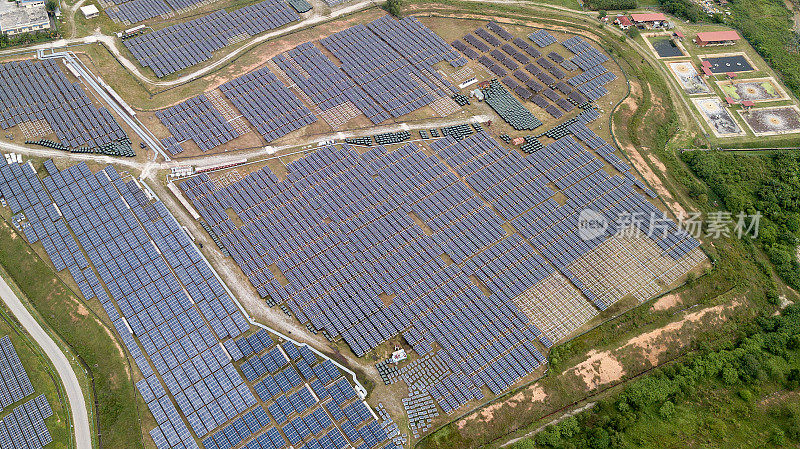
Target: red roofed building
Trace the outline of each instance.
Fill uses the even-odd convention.
[[[742,38],[740,36],[735,30],[725,30],[727,31],[704,32],[698,33],[695,42],[698,46],[715,45],[731,45]]]
[[[659,27],[667,23],[668,19],[664,14],[660,13],[635,13],[630,16],[632,21],[638,26],[646,26]]]
[[[633,21],[632,23],[631,19],[626,16],[622,15],[618,15],[614,21],[613,23],[619,26],[621,29],[626,30],[633,26]]]
[[[645,22],[666,21],[667,17],[661,13],[631,13],[631,18],[634,22],[639,23]]]

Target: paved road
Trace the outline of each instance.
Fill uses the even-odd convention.
[[[52,339],[34,318],[2,277],[0,277],[0,296],[14,315],[44,351],[53,364],[65,387],[73,421],[77,449],[91,449],[91,434],[86,404],[81,387],[68,359]]]

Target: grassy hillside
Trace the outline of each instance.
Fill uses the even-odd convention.
[[[512,445],[512,449],[545,448],[610,448],[765,447],[796,446],[800,441],[800,359],[800,306],[791,306],[780,316],[764,317],[741,326],[741,336],[734,342],[719,349],[703,348],[681,361],[665,366],[652,374],[630,384],[618,396],[599,402],[592,410],[547,427],[532,438],[527,438]]]

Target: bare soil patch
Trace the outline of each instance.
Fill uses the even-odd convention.
[[[632,338],[618,348],[604,351],[592,350],[587,354],[588,358],[574,367],[565,370],[563,374],[573,374],[583,381],[589,391],[601,386],[621,380],[632,363],[627,361],[638,361],[646,359],[650,366],[656,366],[664,354],[676,347],[687,345],[690,336],[701,321],[703,326],[715,325],[726,319],[726,312],[739,306],[740,301],[734,301],[728,304],[719,305],[688,313],[681,318],[662,327],[636,336]],[[668,295],[663,298],[662,306],[681,299],[676,295]]]
[[[543,387],[537,384],[534,384],[522,390],[507,400],[502,402],[498,402],[486,407],[479,412],[458,421],[457,426],[460,430],[469,425],[484,425],[492,421],[497,413],[501,408],[508,407],[513,409],[525,403],[529,407],[534,403],[541,403],[545,401],[548,396]]]
[[[609,351],[605,351],[599,352],[595,350],[591,350],[588,354],[588,358],[569,370],[580,378],[585,384],[588,390],[593,390],[600,386],[620,380],[625,374],[625,370],[621,362]]]
[[[657,299],[652,306],[650,311],[662,311],[667,310],[675,306],[683,303],[682,298],[677,294],[667,294]]]

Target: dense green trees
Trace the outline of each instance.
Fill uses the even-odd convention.
[[[57,37],[57,31],[53,30],[47,31],[40,31],[29,33],[25,33],[12,36],[2,33],[0,33],[0,49],[21,45],[47,41]]]
[[[620,10],[635,9],[637,6],[637,0],[587,0],[585,5],[589,8],[593,10],[612,10],[616,11]]]
[[[396,17],[400,17],[401,11],[401,0],[387,0],[384,9],[391,15]]]
[[[697,175],[710,186],[711,190],[724,202],[724,206],[735,215],[740,211],[750,215],[758,213],[762,214],[757,239],[775,266],[777,273],[794,288],[800,288],[800,264],[797,257],[797,246],[800,241],[800,155],[787,152],[782,152],[767,156],[756,156],[731,152],[697,151],[682,153],[682,158]]]
[[[791,30],[791,12],[787,9],[782,0],[733,0],[731,4],[732,18],[732,23],[761,55],[780,75],[785,83],[796,95],[800,96],[800,34]]]
[[[657,0],[662,9],[667,13],[692,22],[697,22],[702,20],[708,16],[705,13],[699,5],[689,0]]]

